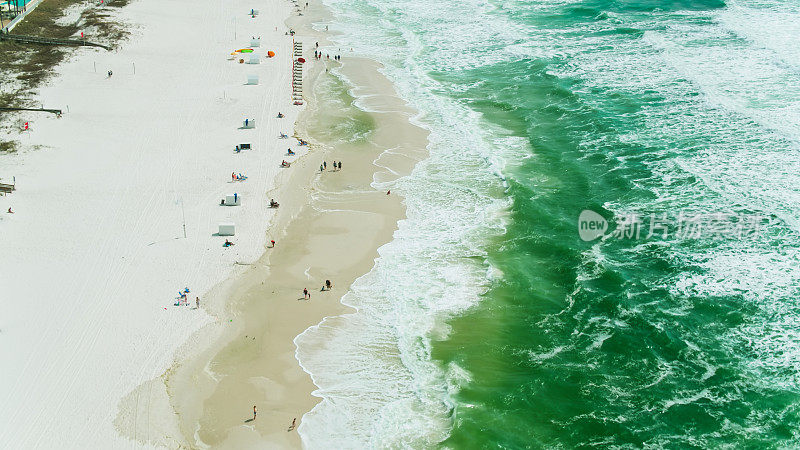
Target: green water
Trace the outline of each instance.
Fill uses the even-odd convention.
[[[609,241],[593,246],[580,240],[576,232],[577,213],[588,208],[611,218],[614,214],[603,206],[608,202],[645,211],[705,206],[716,212],[724,204],[733,210],[750,211],[739,202],[727,202],[688,172],[674,174],[681,180],[668,186],[652,166],[723,138],[712,124],[690,137],[673,134],[668,142],[619,142],[620,134],[646,132],[647,113],[677,101],[655,91],[619,92],[587,88],[580,78],[550,76],[547,71],[565,62],[553,59],[510,62],[458,73],[459,82],[482,80],[481,86],[464,91],[458,97],[487,120],[527,140],[534,157],[507,170],[507,194],[513,201],[507,232],[489,244],[489,262],[504,274],[476,308],[451,322],[454,333],[435,344],[433,357],[446,365],[453,362],[469,370],[471,379],[455,397],[452,435],[443,445],[455,448],[499,447],[504,448],[610,446],[637,447],[798,446],[799,396],[796,384],[776,383],[771,374],[750,367],[763,356],[753,339],[764,338],[745,331],[750,325],[767,326],[772,318],[756,304],[760,301],[794,302],[778,293],[754,299],[733,288],[724,295],[688,295],[673,288],[677,279],[708,272],[694,264],[731,244],[744,252],[785,252],[784,242],[664,241]],[[597,17],[598,9],[567,10],[556,22]],[[627,28],[603,31],[637,41],[642,33]],[[796,382],[796,366],[779,375]],[[719,7],[719,2],[693,2],[692,7]],[[790,248],[797,244],[795,233],[790,232]],[[771,145],[754,137],[752,145]]]

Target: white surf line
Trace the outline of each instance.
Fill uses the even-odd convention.
[[[201,428],[199,421],[198,422],[195,427],[194,433],[194,437],[195,441],[194,445],[202,449],[207,449],[212,448],[204,442],[199,436],[199,432]]]
[[[344,212],[364,214],[367,215],[372,215],[376,214],[376,213],[372,211],[368,211],[348,209],[331,209],[319,208],[315,207],[314,209],[319,212],[330,213]]]

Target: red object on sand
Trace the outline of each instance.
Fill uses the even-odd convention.
[[[29,128],[29,124],[30,123],[26,122],[24,124],[24,130],[28,130]]]
[[[305,63],[307,61],[303,58],[301,57],[296,60],[301,63]]]

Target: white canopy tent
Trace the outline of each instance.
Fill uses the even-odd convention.
[[[227,206],[239,206],[241,201],[241,197],[237,194],[227,194],[224,200],[224,205]]]
[[[235,234],[235,224],[233,223],[220,223],[219,225],[219,229],[218,234],[221,236],[234,236]]]

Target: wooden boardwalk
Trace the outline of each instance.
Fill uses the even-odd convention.
[[[110,51],[112,48],[105,45],[82,40],[76,39],[59,39],[34,36],[11,34],[4,34],[0,33],[0,40],[6,40],[24,43],[28,43],[48,45],[86,46],[99,47]]]
[[[0,193],[4,194],[13,192],[15,190],[15,186],[14,184],[10,184],[0,183]]]
[[[61,109],[34,108],[28,108],[6,107],[0,107],[0,112],[9,111],[37,111],[53,113],[57,115],[63,114]]]

